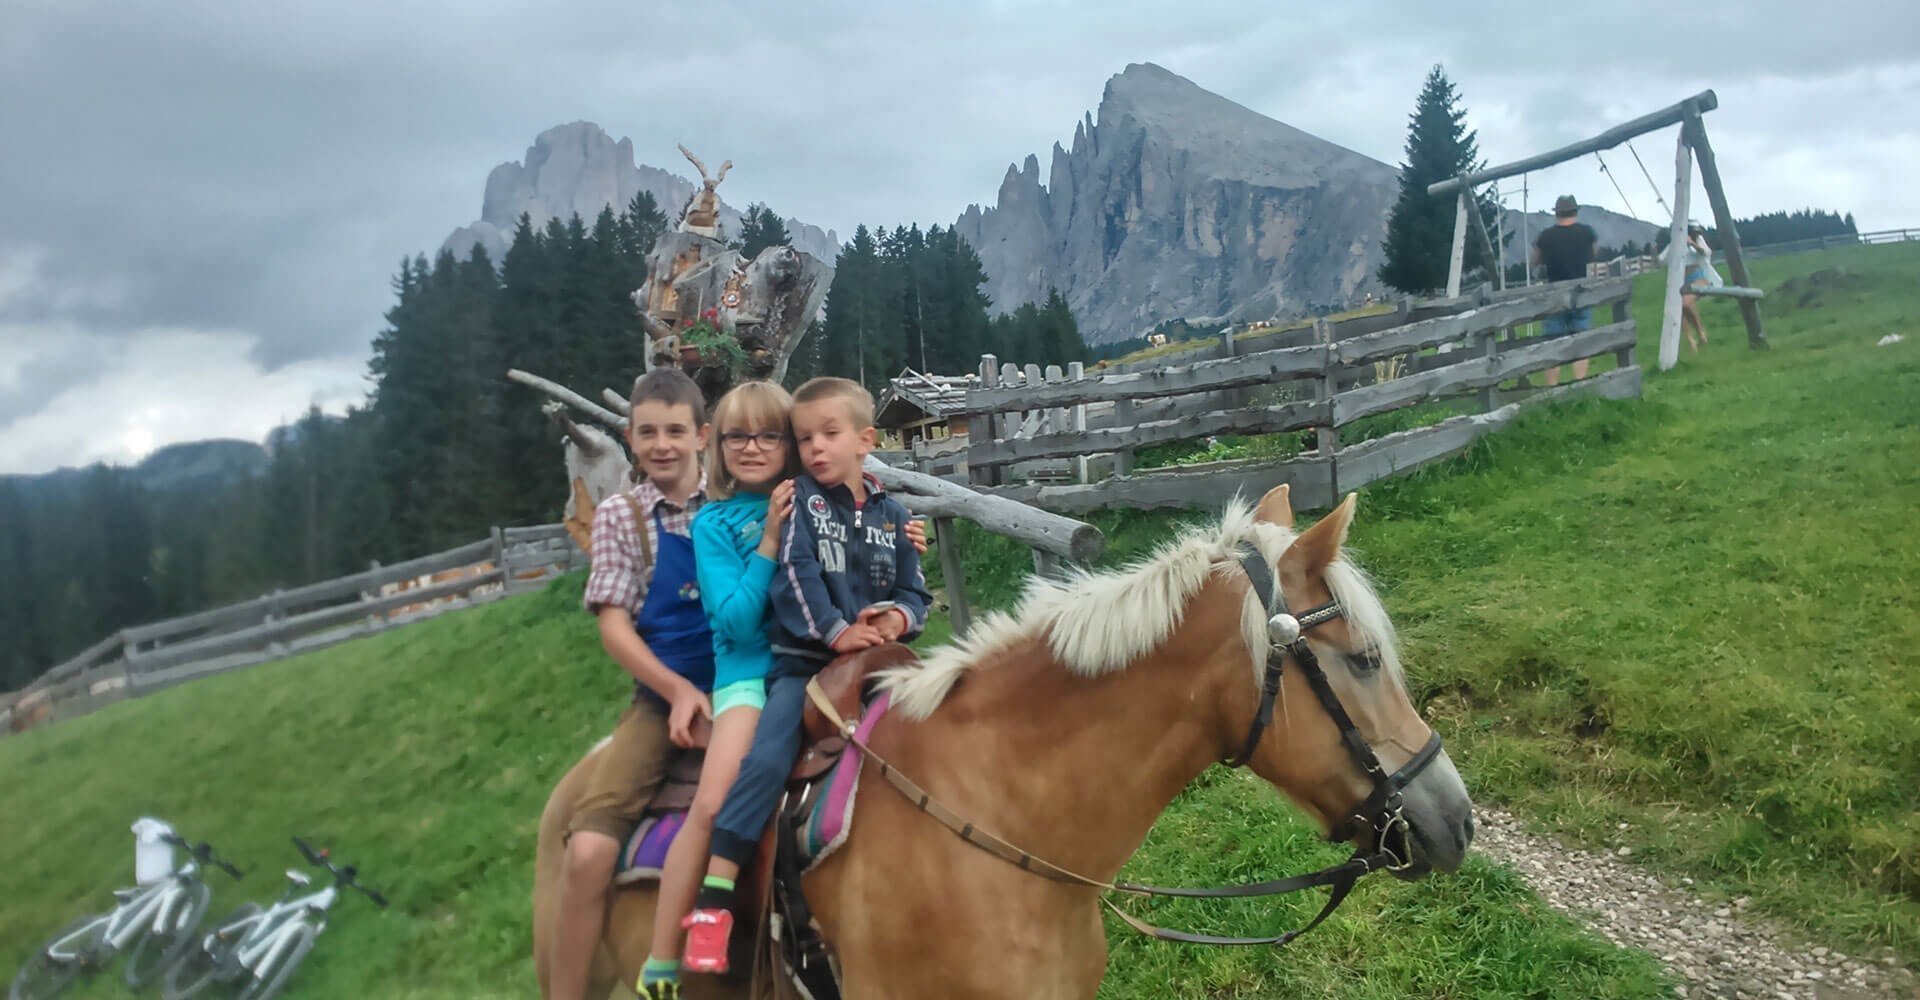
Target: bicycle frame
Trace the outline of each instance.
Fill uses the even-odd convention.
[[[142,933],[163,931],[177,915],[186,895],[186,887],[194,881],[198,870],[196,863],[189,862],[163,880],[138,889],[119,890],[116,894],[119,900],[114,909],[98,918],[107,924],[102,943],[112,952],[123,949]],[[47,953],[53,960],[71,962],[81,960],[88,956],[61,949],[99,924],[95,920],[47,946]]]
[[[326,927],[325,915],[338,897],[338,887],[331,885],[295,899],[292,894],[307,883],[290,870],[287,875],[293,884],[287,897],[272,904],[267,910],[246,919],[239,924],[248,928],[236,947],[235,955],[240,965],[249,970],[263,967],[269,959],[278,959],[287,947],[291,947],[293,930],[301,918],[310,914],[318,918],[316,934]]]

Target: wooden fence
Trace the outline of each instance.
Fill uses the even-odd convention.
[[[1454,454],[1512,420],[1522,406],[1584,392],[1623,399],[1641,393],[1634,325],[1626,314],[1633,278],[1620,275],[1404,304],[1396,312],[1277,333],[1256,351],[1247,339],[1223,341],[1220,356],[1184,364],[1055,379],[983,358],[982,385],[969,391],[961,413],[969,422],[968,470],[976,487],[1062,513],[1120,506],[1140,508],[1215,506],[1236,492],[1253,496],[1282,482],[1292,484],[1296,505],[1323,508],[1344,492]],[[1313,448],[1285,461],[1239,461],[1133,472],[1131,456],[1137,449],[1228,434],[1270,434],[1312,431]],[[1470,394],[1478,412],[1340,447],[1341,431],[1370,416]],[[1109,456],[1115,474],[1097,482],[1018,481],[1022,462],[1085,460]],[[1610,307],[1610,322],[1569,337],[1517,337],[1521,327],[1560,312],[1594,306]],[[1618,364],[1607,373],[1553,389],[1500,386],[1571,362],[1611,354]],[[1058,413],[1070,407],[1086,407],[1084,424],[1029,433],[1034,413]]]
[[[122,629],[47,672],[20,692],[0,696],[0,735],[43,722],[73,717],[112,702],[140,696],[189,680],[295,655],[539,587],[584,561],[561,525],[495,528],[485,540],[389,566],[373,563],[368,570],[173,619]]]

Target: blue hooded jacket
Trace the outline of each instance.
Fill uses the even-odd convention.
[[[910,512],[884,492],[876,480],[866,476],[867,500],[857,508],[846,486],[822,487],[812,476],[803,474],[795,479],[794,505],[781,546],[780,563],[769,592],[774,618],[768,629],[776,657],[772,676],[816,673],[834,654],[829,645],[868,607],[891,602],[906,614],[909,625],[901,640],[912,639],[924,629],[930,601],[917,553],[904,531]]]

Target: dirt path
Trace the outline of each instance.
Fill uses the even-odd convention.
[[[1690,890],[1691,879],[1670,887],[1629,862],[1627,854],[1608,856],[1565,848],[1550,838],[1529,832],[1511,815],[1485,806],[1476,807],[1477,830],[1473,847],[1489,858],[1512,866],[1551,905],[1585,922],[1616,945],[1640,948],[1657,957],[1681,983],[1679,995],[1688,998],[1812,998],[1819,1000],[1858,1000],[1887,997],[1920,997],[1920,988],[1912,971],[1900,966],[1890,954],[1864,958],[1823,947],[1795,945],[1792,933],[1745,914],[1745,898],[1726,905],[1704,901]]]

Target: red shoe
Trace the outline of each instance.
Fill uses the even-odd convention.
[[[733,923],[733,915],[727,909],[695,909],[681,921],[681,927],[688,931],[682,962],[683,970],[700,973],[723,974],[729,970],[728,945]]]

